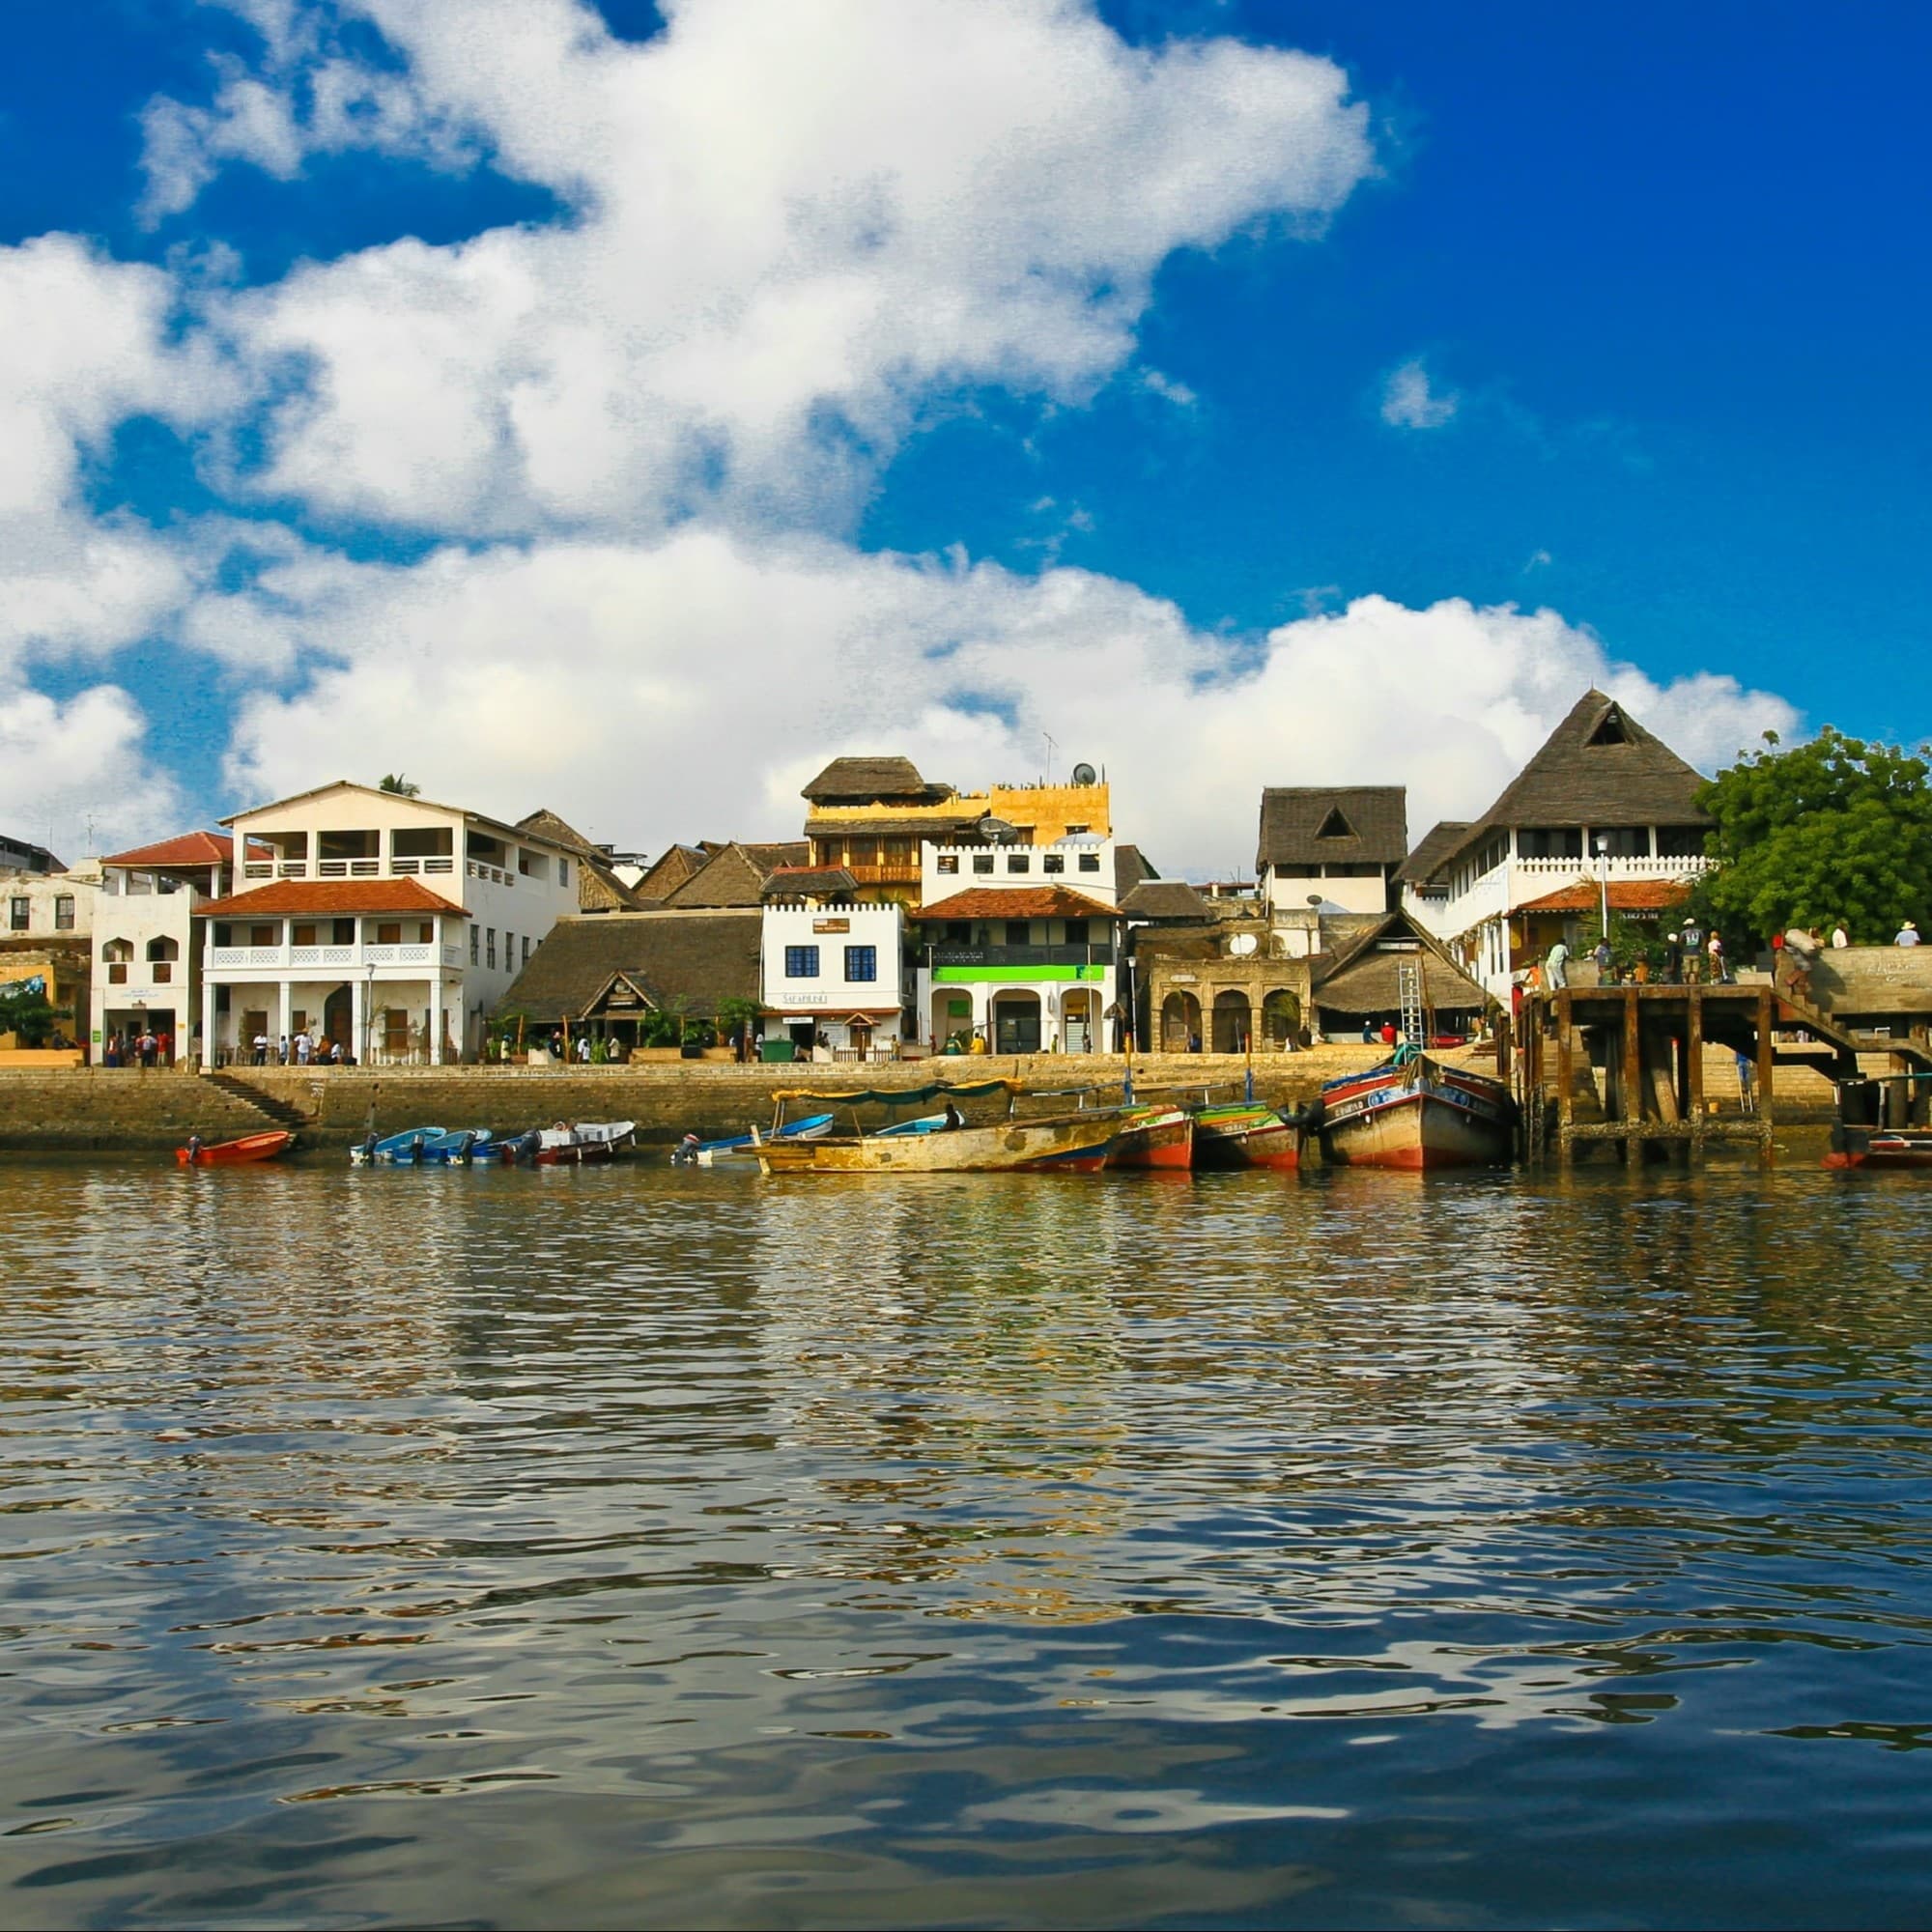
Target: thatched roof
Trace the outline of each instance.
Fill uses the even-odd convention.
[[[851,897],[859,888],[851,870],[838,867],[781,867],[771,872],[764,882],[760,897],[767,902],[791,898],[813,898]]]
[[[566,847],[572,847],[581,852],[590,852],[596,849],[593,843],[554,812],[546,808],[542,808],[516,821],[517,830]]]
[[[545,1025],[578,1017],[596,1005],[618,975],[624,976],[651,1007],[709,1019],[723,998],[758,999],[762,915],[734,911],[626,913],[567,917],[557,922],[497,1006],[498,1012],[521,1012]]]
[[[1130,919],[1163,923],[1175,922],[1203,923],[1215,918],[1212,903],[1186,882],[1151,879],[1134,886],[1121,900],[1121,911]]]
[[[1317,1008],[1352,1015],[1397,1012],[1401,1005],[1398,967],[1420,960],[1424,970],[1423,988],[1425,1005],[1435,1009],[1481,1009],[1489,1004],[1487,993],[1459,967],[1438,942],[1400,913],[1390,913],[1340,948],[1325,964],[1318,960],[1313,998]]]
[[[763,885],[768,875],[782,867],[803,867],[810,863],[810,846],[803,840],[775,843],[733,843],[726,845],[680,886],[665,895],[665,905],[673,908],[756,907],[761,903]]]
[[[814,804],[831,801],[861,803],[890,799],[936,801],[950,795],[950,786],[928,785],[912,762],[901,756],[844,756],[834,759],[803,788],[802,796]]]
[[[638,900],[661,900],[700,870],[723,845],[705,841],[697,845],[674,844],[667,848],[631,889]]]
[[[1711,822],[1693,802],[1705,779],[1605,695],[1593,689],[1586,693],[1484,816],[1471,824],[1437,867],[1494,831],[1510,827],[1704,826]]]
[[[1411,851],[1398,871],[1397,879],[1419,886],[1426,885],[1446,860],[1461,848],[1470,828],[1469,821],[1441,821],[1436,824]]]
[[[1146,858],[1137,845],[1120,842],[1115,848],[1115,887],[1117,898],[1122,898],[1142,883],[1161,878],[1159,872]]]
[[[1266,788],[1263,793],[1256,870],[1264,873],[1272,867],[1293,873],[1317,871],[1324,863],[1398,864],[1406,854],[1406,788],[1399,786]]]

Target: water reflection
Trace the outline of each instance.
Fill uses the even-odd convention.
[[[384,1917],[482,1922],[1308,1922],[1572,1918],[1582,1876],[1598,1918],[1923,1916],[1907,1767],[1924,1741],[1928,1333],[1920,1297],[1926,1198],[1814,1175],[1603,1173],[1415,1185],[1353,1174],[1051,1184],[976,1176],[851,1188],[705,1173],[345,1174],[331,1165],[190,1175],[46,1165],[11,1168],[0,1253],[7,1580],[9,1866],[30,1917],[72,1923]]]

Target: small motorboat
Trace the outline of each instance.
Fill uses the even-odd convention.
[[[492,1140],[485,1149],[475,1151],[471,1166],[526,1164],[533,1161],[541,1142],[542,1130],[532,1128],[516,1135]]]
[[[421,1157],[423,1148],[430,1142],[443,1139],[446,1130],[438,1125],[425,1125],[409,1128],[380,1139],[372,1134],[350,1150],[351,1165],[415,1164]]]
[[[677,1164],[714,1165],[723,1162],[755,1160],[755,1136],[750,1131],[743,1134],[692,1144],[690,1136],[675,1151],[673,1157]],[[835,1118],[832,1112],[804,1117],[782,1126],[772,1139],[804,1140],[820,1137],[829,1131]]]
[[[636,1122],[580,1123],[558,1122],[552,1128],[539,1130],[534,1161],[538,1165],[576,1164],[612,1160],[635,1141]]]
[[[176,1150],[176,1159],[181,1165],[209,1166],[252,1163],[273,1158],[286,1151],[294,1143],[295,1135],[287,1130],[276,1129],[255,1133],[223,1143],[204,1145],[194,1136],[187,1145]]]
[[[490,1159],[493,1137],[490,1128],[450,1131],[425,1142],[419,1151],[419,1161],[428,1164],[464,1165]]]

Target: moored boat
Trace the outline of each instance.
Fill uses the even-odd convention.
[[[759,1142],[758,1162],[765,1175],[859,1175],[970,1172],[1093,1173],[1105,1165],[1122,1122],[1117,1113],[1094,1111],[1029,1121],[1010,1119],[985,1126],[953,1126],[920,1134],[828,1137],[809,1142]]]
[[[424,1143],[419,1151],[419,1161],[428,1164],[466,1165],[490,1158],[494,1136],[489,1128],[449,1131]]]
[[[1932,1129],[1908,1125],[1887,1126],[1882,1123],[1885,1107],[1881,1094],[1887,1086],[1910,1095],[1918,1084],[1932,1076],[1910,1073],[1877,1077],[1861,1076],[1837,1083],[1837,1118],[1823,1165],[1838,1171],[1932,1171]]]
[[[186,1145],[176,1150],[176,1159],[181,1165],[211,1166],[253,1163],[272,1158],[283,1152],[293,1144],[295,1137],[289,1130],[275,1129],[263,1131],[214,1145],[203,1145],[196,1136]]]
[[[1198,1169],[1232,1169],[1253,1167],[1294,1169],[1300,1165],[1302,1131],[1298,1122],[1280,1111],[1257,1102],[1241,1101],[1201,1107],[1193,1114],[1193,1161]]]
[[[672,1158],[676,1164],[713,1165],[740,1161],[750,1162],[755,1159],[755,1135],[748,1130],[743,1134],[696,1143],[690,1137],[673,1151]],[[809,1139],[822,1136],[831,1129],[835,1117],[830,1111],[787,1122],[775,1137],[789,1139]]]
[[[1409,1171],[1507,1164],[1514,1146],[1515,1106],[1503,1083],[1463,1069],[1451,1069],[1419,1051],[1404,1047],[1388,1062],[1365,1072],[1323,1083],[1320,1130],[1324,1160],[1339,1165],[1374,1166]]]
[[[533,1160],[538,1165],[576,1164],[610,1161],[631,1145],[637,1128],[634,1121],[582,1123],[562,1122],[540,1131]]]
[[[1123,1116],[1116,1142],[1107,1163],[1108,1168],[1187,1170],[1193,1165],[1196,1122],[1194,1116],[1182,1107],[1147,1106],[1128,1110]]]
[[[423,1147],[429,1142],[440,1139],[446,1131],[441,1126],[431,1124],[412,1127],[379,1139],[372,1134],[349,1150],[352,1165],[399,1164],[414,1164],[420,1157]]]

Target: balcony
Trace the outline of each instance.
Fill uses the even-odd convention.
[[[466,962],[465,949],[454,945],[415,944],[389,945],[369,943],[342,945],[242,947],[206,947],[202,959],[206,971],[244,970],[351,972],[369,967],[419,972],[440,969],[460,969]]]
[[[1107,967],[1114,963],[1113,944],[1097,942],[1092,944],[965,947],[959,946],[938,946],[932,949],[931,962],[934,968],[1072,966]]]

